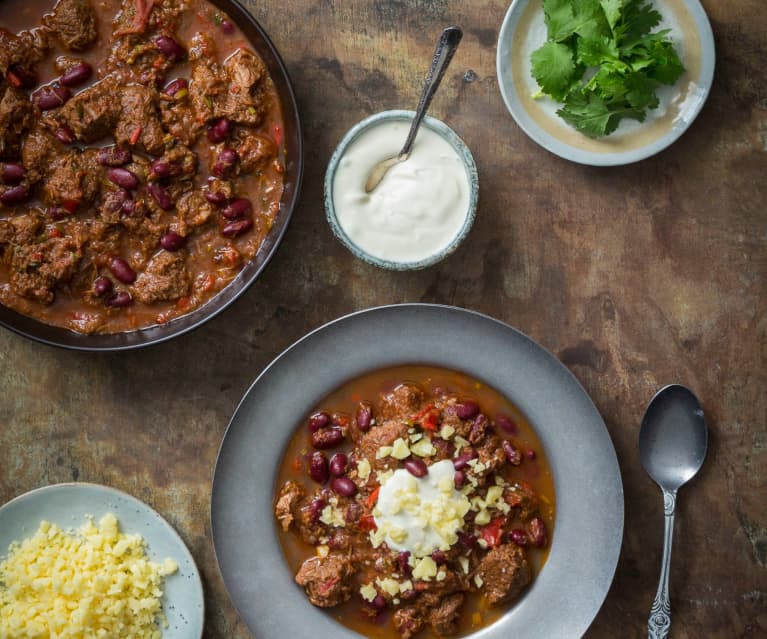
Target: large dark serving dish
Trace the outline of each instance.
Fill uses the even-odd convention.
[[[303,169],[303,144],[302,131],[295,97],[290,79],[281,57],[261,26],[237,0],[207,0],[213,5],[223,10],[239,27],[267,67],[282,106],[285,157],[282,194],[279,211],[270,230],[254,258],[244,265],[231,282],[208,302],[184,315],[165,323],[125,332],[83,334],[43,323],[0,304],[0,324],[22,335],[43,343],[80,350],[106,351],[133,349],[161,342],[196,328],[228,307],[255,281],[276,250],[286,230],[299,196]]]

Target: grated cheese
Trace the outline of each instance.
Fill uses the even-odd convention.
[[[33,537],[11,544],[7,557],[0,565],[0,636],[4,639],[82,639],[119,637],[133,639],[162,639],[161,623],[167,628],[167,621],[162,611],[163,578],[177,571],[178,565],[170,558],[159,564],[149,561],[145,553],[146,542],[140,535],[120,533],[116,517],[109,512],[95,526],[92,519],[78,531],[70,533],[44,520]]]

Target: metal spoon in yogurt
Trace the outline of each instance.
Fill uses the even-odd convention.
[[[435,50],[431,67],[407,138],[399,154],[395,156],[382,161],[373,168],[365,184],[365,192],[369,193],[375,189],[381,181],[388,170],[396,164],[407,160],[409,156],[419,128],[425,114],[428,109],[462,37],[462,30],[456,26],[446,28],[442,33]]]
[[[665,529],[662,565],[658,588],[648,621],[648,639],[666,639],[672,622],[668,588],[676,495],[679,488],[696,475],[703,463],[707,449],[707,428],[702,408],[696,396],[686,387],[675,384],[666,386],[657,392],[648,405],[640,427],[639,450],[641,463],[649,475],[660,487],[664,495]]]

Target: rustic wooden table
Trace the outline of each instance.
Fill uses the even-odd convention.
[[[232,309],[192,334],[144,351],[102,356],[57,350],[0,331],[0,503],[37,486],[73,480],[107,483],[140,497],[167,517],[189,545],[204,575],[208,612],[206,637],[244,639],[250,635],[229,602],[214,560],[208,523],[211,474],[219,441],[239,398],[263,367],[294,340],[332,318],[370,306],[407,301],[426,301],[474,308],[515,325],[555,353],[582,382],[606,420],[622,468],[626,500],[624,547],[613,586],[588,638],[642,638],[660,564],[663,500],[637,459],[638,426],[645,404],[659,386],[673,381],[690,385],[702,399],[710,428],[709,454],[700,476],[682,491],[677,519],[672,580],[673,638],[763,637],[767,631],[767,278],[767,15],[763,0],[705,1],[717,42],[717,68],[713,91],[700,117],[676,144],[656,157],[625,168],[601,169],[569,164],[538,147],[521,132],[503,107],[495,75],[495,42],[508,0],[287,0],[283,2],[247,1],[284,56],[295,83],[306,132],[306,178],[302,200],[282,247],[262,277]],[[465,38],[431,111],[463,136],[478,162],[481,190],[479,213],[470,237],[450,259],[426,271],[402,274],[380,271],[355,259],[331,236],[322,207],[322,177],[332,150],[349,126],[377,110],[413,106],[439,29],[451,22],[464,26]]]

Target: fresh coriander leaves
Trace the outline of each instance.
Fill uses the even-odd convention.
[[[661,22],[661,16],[647,0],[542,0],[549,40],[531,54],[532,74],[545,93],[564,105],[556,113],[574,128],[588,136],[597,138],[612,133],[624,117],[644,121],[647,109],[655,109],[659,103],[655,90],[662,84],[673,85],[684,72],[684,68],[666,31],[651,32]]]

